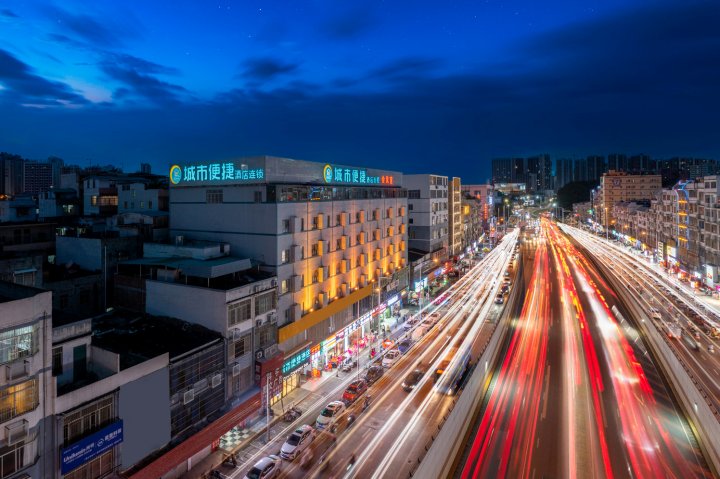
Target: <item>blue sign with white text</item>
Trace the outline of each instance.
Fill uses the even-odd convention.
[[[65,475],[80,466],[95,458],[104,452],[117,445],[123,441],[123,421],[119,420],[92,434],[82,439],[68,447],[61,449],[61,473]]]

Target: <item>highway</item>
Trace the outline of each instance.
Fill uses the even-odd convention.
[[[638,336],[627,333],[629,326],[622,319],[630,315],[591,263],[551,222],[542,221],[540,238],[523,243],[527,292],[525,303],[509,337],[504,357],[499,363],[456,476],[464,478],[618,477],[712,477],[690,428]]]
[[[717,327],[718,317],[701,304],[698,299],[684,293],[677,281],[659,273],[642,260],[629,253],[627,249],[613,244],[608,245],[605,240],[576,228],[564,227],[567,232],[596,258],[612,270],[613,274],[626,284],[635,298],[647,313],[646,319],[662,332],[666,342],[671,348],[676,356],[695,379],[706,394],[708,403],[720,421],[720,350],[720,340],[712,338],[708,333],[710,327]],[[667,333],[676,328],[682,333],[680,338],[672,337]],[[651,320],[651,310],[658,311],[661,320]],[[710,344],[715,349],[716,353],[710,353]]]
[[[424,454],[424,447],[453,405],[456,396],[441,393],[437,387],[443,381],[434,382],[434,373],[443,360],[449,360],[446,370],[449,374],[462,373],[465,358],[471,366],[477,359],[506,308],[493,302],[518,235],[516,231],[505,236],[501,243],[451,287],[447,294],[448,300],[441,305],[429,304],[424,311],[426,320],[436,323],[365,393],[372,397],[368,410],[362,411],[363,398],[358,399],[339,420],[337,424],[346,424],[347,413],[351,413],[357,418],[350,428],[339,427],[335,434],[323,432],[309,445],[307,467],[301,467],[302,458],[291,461],[282,460],[281,477],[383,477],[408,476],[417,465]],[[242,477],[257,460],[270,454],[277,454],[287,435],[297,426],[303,424],[314,425],[316,416],[329,401],[341,399],[345,383],[317,400],[298,420],[276,434],[269,443],[244,456],[243,463],[229,477]],[[421,368],[425,373],[418,385],[409,393],[400,386],[408,373]],[[355,459],[354,467],[347,469],[353,455]]]

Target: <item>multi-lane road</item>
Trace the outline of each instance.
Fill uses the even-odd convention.
[[[365,478],[408,477],[414,473],[453,409],[458,397],[444,391],[463,379],[466,364],[470,375],[492,335],[506,327],[510,329],[491,381],[478,391],[460,389],[458,393],[484,396],[479,409],[467,420],[473,422],[470,435],[460,457],[447,459],[457,465],[454,476],[465,478],[564,478],[713,477],[692,430],[634,325],[635,317],[601,274],[596,261],[608,263],[648,309],[655,306],[659,314],[658,326],[683,317],[685,334],[698,335],[691,321],[696,321],[682,297],[639,275],[630,261],[619,260],[618,252],[598,245],[596,239],[574,230],[568,236],[553,223],[544,219],[530,237],[516,229],[478,264],[451,287],[444,303],[426,308],[423,334],[406,333],[418,341],[365,393],[372,397],[369,407],[361,409],[362,397],[339,418],[337,431],[319,433],[301,458],[282,462],[280,477],[358,477]],[[303,416],[269,441],[243,457],[243,465],[231,475],[240,478],[258,458],[277,453],[289,431],[302,424],[313,425],[318,414],[328,401],[340,399],[345,382],[318,398]],[[692,364],[706,364],[697,371],[716,402],[719,396],[716,357],[675,340],[676,352]],[[506,269],[512,271],[513,287],[501,305],[496,301]],[[424,372],[416,386],[409,393],[401,385],[414,369]],[[516,260],[511,258],[518,237],[522,245]],[[343,427],[350,413],[356,418],[350,427]],[[700,342],[713,341],[704,335]]]
[[[475,477],[712,477],[689,427],[639,338],[628,339],[622,319],[630,317],[623,305],[586,257],[551,222],[543,222],[539,237],[525,245],[527,296],[520,317],[515,321],[504,358],[500,363],[475,428],[475,433],[465,452],[464,462],[457,475],[464,478]]]

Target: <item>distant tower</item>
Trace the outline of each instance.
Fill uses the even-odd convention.
[[[146,174],[151,174],[151,165],[148,163],[141,163],[140,170],[141,173]]]

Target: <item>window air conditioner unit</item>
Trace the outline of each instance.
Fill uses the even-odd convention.
[[[237,364],[233,366],[232,372],[232,376],[235,377],[239,375],[242,369],[240,364]]]
[[[269,313],[267,318],[270,323],[276,323],[277,321],[277,314],[274,312],[270,313]]]
[[[7,444],[12,445],[16,444],[26,439],[28,435],[29,431],[28,422],[27,420],[23,420],[10,424],[5,427],[6,432]]]
[[[271,287],[277,287],[277,279],[272,279],[271,282]]]
[[[213,376],[211,380],[211,388],[214,388],[220,385],[222,381],[222,377],[221,374],[217,374]]]
[[[262,326],[263,322],[263,320],[261,319],[256,319],[255,324],[256,327],[258,327]]]
[[[183,404],[186,405],[193,401],[194,399],[194,389],[190,389],[183,394]]]

